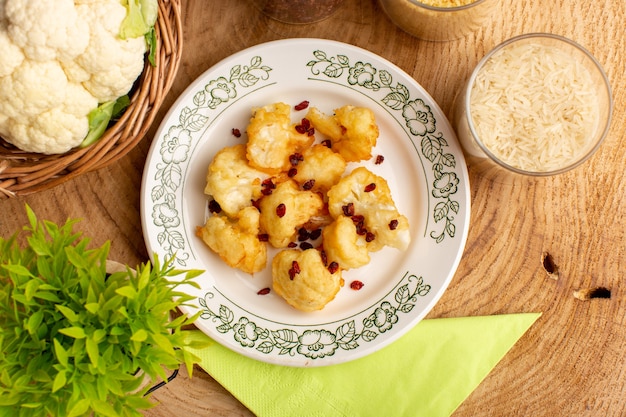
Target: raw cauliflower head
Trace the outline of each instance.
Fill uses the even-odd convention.
[[[218,152],[210,164],[206,176],[205,194],[212,196],[226,214],[233,216],[245,207],[252,205],[252,201],[262,196],[262,182],[270,175],[249,166],[246,157],[246,148],[245,143],[224,148]]]
[[[49,154],[64,153],[80,144],[89,130],[88,114],[102,103],[115,100],[129,92],[134,82],[143,70],[146,46],[145,37],[123,40],[119,37],[120,25],[126,16],[126,8],[117,0],[101,0],[78,3],[72,0],[0,0],[0,110],[0,135],[8,142],[25,151]]]
[[[369,251],[376,251],[388,246],[403,250],[407,248],[410,242],[409,222],[405,215],[400,214],[392,198],[390,189],[385,179],[373,173],[366,168],[361,166],[355,169],[329,190],[328,195],[328,208],[331,215],[335,218],[344,215],[351,217],[356,216],[363,216],[364,231],[372,233],[374,238],[368,244]]]
[[[290,156],[310,146],[314,140],[314,136],[298,133],[291,121],[290,106],[284,103],[275,103],[254,110],[253,115],[247,128],[248,139],[247,148],[247,157],[251,165],[272,174],[277,174],[282,171],[286,171],[291,167]]]
[[[236,220],[231,220],[227,216],[217,215],[212,216],[207,219],[204,226],[196,228],[196,234],[228,265],[247,273],[253,274],[265,268],[267,261],[267,249],[265,244],[259,240],[259,213],[257,209],[251,206],[244,209],[239,213]]]
[[[272,274],[274,291],[279,295],[284,298],[287,303],[299,310],[307,312],[320,310],[327,304],[334,299],[342,284],[341,269],[332,274],[325,265],[318,250],[312,249],[303,251],[289,249],[279,252],[272,261]]]
[[[261,229],[269,235],[269,243],[276,248],[285,248],[295,237],[299,228],[309,221],[309,219],[321,212],[324,206],[322,199],[317,193],[309,191],[301,190],[295,182],[296,181],[288,180],[276,186],[278,187],[269,195],[262,198],[259,203],[261,214],[260,223]]]

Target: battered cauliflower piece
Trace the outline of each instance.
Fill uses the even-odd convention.
[[[326,115],[316,108],[310,108],[307,114],[307,118],[316,130],[330,138],[332,145],[332,149],[342,155],[347,162],[355,162],[365,160],[372,157],[371,151],[376,144],[379,135],[379,131],[373,111],[367,108],[347,105],[335,110],[335,114],[331,116]]]
[[[253,274],[264,269],[267,262],[267,246],[258,239],[260,214],[255,207],[251,206],[240,211],[236,220],[232,220],[222,215],[214,215],[208,218],[203,227],[199,226],[196,229],[196,235],[228,265],[247,273]]]
[[[291,180],[278,184],[271,194],[262,198],[259,203],[259,207],[261,212],[260,223],[261,229],[267,233],[269,238],[268,240],[271,245],[277,248],[284,248],[295,238],[298,228],[308,222],[310,218],[320,213],[324,207],[324,203],[321,197],[317,193],[300,189],[295,181]]]
[[[251,166],[265,171],[271,174],[277,174],[282,171],[287,171],[291,165],[289,158],[292,154],[299,152],[309,147],[313,142],[315,138],[305,133],[298,133],[291,121],[290,106],[284,103],[276,103],[255,109],[247,129],[248,138],[247,149],[247,157]]]
[[[346,210],[354,210],[349,216],[356,215],[363,216],[363,225],[367,232],[373,233],[374,239],[367,243],[370,251],[377,251],[386,246],[390,246],[402,250],[407,248],[411,240],[408,219],[403,215],[399,213],[392,198],[390,189],[385,179],[373,173],[364,167],[357,167],[328,191],[328,208],[333,219],[346,214]]]
[[[321,144],[317,144],[305,150],[302,155],[303,159],[297,166],[297,173],[293,178],[302,185],[311,180],[314,180],[311,190],[325,193],[335,184],[340,180],[346,168],[346,162],[342,156]]]
[[[370,262],[370,257],[367,243],[364,236],[357,234],[357,229],[352,219],[342,215],[336,218],[334,222],[324,228],[322,232],[323,243],[323,247],[329,263],[334,261],[338,263],[341,268],[345,270],[360,267],[366,265]]]
[[[224,148],[217,153],[208,168],[206,179],[205,194],[212,196],[226,214],[232,217],[245,207],[252,205],[252,201],[262,197],[262,182],[270,176],[266,173],[249,166],[246,157],[246,144],[239,144]]]
[[[303,251],[288,249],[280,252],[273,258],[272,265],[273,288],[275,292],[286,300],[288,304],[299,310],[307,312],[320,310],[335,298],[342,284],[341,269],[332,274],[324,264],[319,251],[312,249]]]

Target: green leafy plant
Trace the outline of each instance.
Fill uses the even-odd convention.
[[[26,232],[25,247],[19,246],[19,232],[7,239],[0,238],[0,415],[23,416],[141,416],[140,410],[154,406],[146,394],[153,383],[167,379],[167,370],[176,370],[184,363],[190,373],[198,359],[187,349],[193,346],[186,342],[184,327],[194,322],[197,316],[178,315],[175,319],[171,313],[194,298],[179,290],[182,285],[198,286],[193,281],[200,271],[182,271],[173,269],[171,262],[155,260],[121,272],[107,273],[106,266],[110,243],[94,249],[89,248],[89,240],[72,230],[77,220],[68,220],[62,227],[48,221],[39,221],[31,208],[26,206],[30,226],[23,227]],[[170,280],[176,274],[180,279]]]

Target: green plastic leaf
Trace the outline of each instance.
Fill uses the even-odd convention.
[[[55,338],[53,341],[54,345],[54,349],[57,359],[62,366],[66,367],[68,366],[68,354],[66,350],[59,341]]]
[[[140,330],[135,331],[132,336],[131,339],[132,341],[141,342],[145,341],[147,339],[148,335],[147,331],[143,329],[138,329]]]
[[[67,381],[66,371],[64,370],[58,372],[54,380],[52,390],[53,393],[59,390],[64,387]]]
[[[99,349],[98,344],[94,339],[90,337],[91,338],[86,338],[86,349],[87,353],[92,365],[97,368],[98,364],[99,354]]]
[[[40,311],[37,311],[29,317],[27,326],[30,334],[37,334],[37,331],[43,320],[44,316],[44,312],[42,310],[38,310]]]
[[[116,293],[130,299],[135,299],[137,296],[137,291],[131,286],[126,286],[116,289]]]
[[[67,336],[77,339],[82,339],[86,337],[86,335],[83,328],[73,326],[75,327],[71,327],[60,329],[59,328],[59,333],[61,333]]]
[[[75,417],[84,415],[89,410],[90,404],[90,400],[88,399],[81,399],[74,404],[68,412],[67,417]]]
[[[29,270],[25,267],[21,265],[11,264],[5,264],[7,265],[2,265],[2,268],[7,270],[9,272],[19,276],[29,277],[31,274]]]
[[[56,307],[70,322],[78,322],[79,320],[79,316],[71,309],[63,305],[57,304]]]

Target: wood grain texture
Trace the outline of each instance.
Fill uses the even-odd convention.
[[[333,39],[363,47],[397,64],[422,84],[449,115],[455,95],[481,57],[500,42],[518,34],[545,31],[567,36],[588,48],[604,67],[613,87],[615,107],[610,135],[593,158],[574,171],[550,179],[505,181],[488,178],[470,166],[471,198],[471,225],[464,255],[451,285],[428,317],[450,317],[523,312],[543,312],[542,316],[456,411],[454,417],[511,416],[558,417],[562,416],[615,417],[626,414],[626,369],[622,364],[626,349],[626,296],[622,282],[626,277],[626,116],[625,107],[626,63],[626,3],[622,0],[564,0],[546,1],[520,0],[501,3],[491,24],[461,40],[439,43],[418,40],[393,25],[375,0],[348,0],[333,17],[313,25],[292,26],[273,21],[258,13],[249,1],[239,0],[188,0],[184,2],[185,47],[179,73],[157,121],[161,120],[168,108],[193,80],[217,62],[247,47],[271,40],[295,37],[315,37]],[[138,147],[112,166],[85,175],[40,194],[0,202],[0,234],[7,236],[27,223],[23,205],[28,202],[42,218],[63,222],[68,216],[86,219],[77,226],[98,245],[110,239],[112,258],[131,264],[147,260],[139,216],[141,175],[156,123]],[[155,392],[154,398],[163,403],[144,414],[151,417],[180,416],[249,416],[253,415],[205,372],[198,368],[190,380],[183,371],[170,385]],[[572,297],[576,289],[600,286],[611,289],[611,298],[582,301]],[[548,277],[541,262],[543,252],[550,252],[559,268],[558,280]]]

